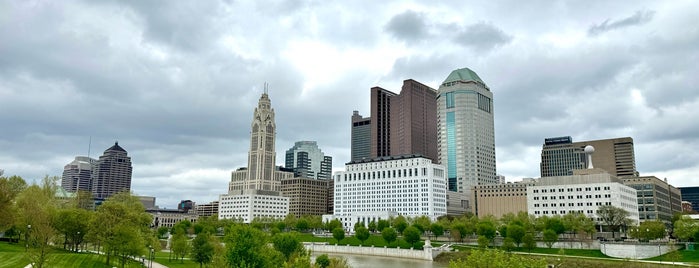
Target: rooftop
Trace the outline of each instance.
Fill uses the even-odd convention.
[[[452,71],[442,84],[459,81],[467,82],[470,81],[477,82],[481,83],[485,85],[485,84],[475,72],[468,68],[463,68]]]

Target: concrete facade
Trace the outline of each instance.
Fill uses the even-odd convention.
[[[73,193],[80,191],[92,191],[92,174],[96,164],[97,160],[89,157],[81,156],[76,156],[73,161],[65,166],[62,176],[61,187],[67,191]]]
[[[474,186],[472,198],[472,212],[480,217],[491,215],[496,218],[500,218],[504,215],[510,213],[516,214],[520,212],[527,212],[527,187],[536,186],[533,180],[526,181],[502,184],[495,184]]]
[[[219,210],[218,219],[227,219],[240,220],[245,223],[249,223],[256,218],[264,218],[283,219],[289,212],[289,198],[279,195],[280,192],[259,190],[249,190],[245,191],[233,192],[219,196]]]
[[[199,217],[210,217],[214,215],[217,215],[219,210],[219,202],[218,200],[205,204],[197,204],[195,207],[196,212]]]
[[[305,248],[313,252],[319,252],[343,255],[344,254],[366,255],[371,256],[378,256],[413,259],[432,261],[436,254],[432,254],[434,250],[437,254],[442,252],[437,251],[427,244],[422,250],[402,249],[397,248],[375,247],[363,247],[330,245],[318,243],[304,243]]]
[[[351,161],[366,159],[371,158],[371,117],[362,117],[358,111],[353,111],[353,114],[351,118]]]
[[[668,184],[666,180],[662,180],[654,176],[645,176],[641,177],[627,177],[623,178],[623,183],[637,190],[639,213],[640,221],[653,220],[660,220],[666,223],[668,226],[673,225],[671,221],[674,214],[682,212],[682,199],[680,190],[673,186]]]
[[[565,137],[547,138],[542,148],[541,157],[541,177],[572,175],[574,170],[585,168],[587,164],[584,157],[583,148],[589,145],[593,146],[595,149],[592,159],[595,168],[603,169],[615,177],[623,177],[638,176],[635,163],[634,143],[632,138],[628,137],[587,141],[573,142],[571,136]]]
[[[281,191],[282,195],[289,198],[289,212],[297,217],[301,217],[303,215],[315,215],[320,216],[328,213],[328,197],[329,193],[328,189],[330,180],[322,180],[299,177],[292,178],[281,180]]]

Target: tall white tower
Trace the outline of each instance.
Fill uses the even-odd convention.
[[[438,89],[437,103],[438,111],[438,146],[439,162],[446,167],[449,186],[449,190],[464,193],[470,197],[471,187],[480,184],[497,184],[494,133],[494,125],[492,93],[488,87],[475,72],[467,68],[453,70]]]
[[[584,152],[586,156],[587,165],[587,169],[593,169],[592,156],[592,155],[595,151],[595,149],[593,146],[589,145],[588,145],[584,147]]]
[[[259,100],[258,105],[254,112],[251,127],[251,135],[250,148],[248,158],[248,168],[247,189],[268,190],[278,191],[278,183],[274,184],[274,174],[276,154],[275,151],[275,126],[274,111],[271,107],[271,101],[265,89]]]

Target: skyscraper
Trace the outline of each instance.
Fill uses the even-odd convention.
[[[83,156],[77,156],[73,161],[65,166],[63,171],[61,184],[62,188],[68,192],[74,193],[78,191],[92,191],[92,175],[96,162],[96,160],[92,158]]]
[[[106,199],[119,192],[126,191],[130,191],[132,175],[132,169],[131,158],[127,155],[127,151],[118,145],[117,141],[113,146],[107,149],[102,156],[98,159],[93,172],[92,192],[95,199],[102,200]]]
[[[587,165],[582,148],[589,145],[595,147],[595,153],[591,155],[594,167],[602,169],[617,177],[629,177],[638,176],[638,172],[636,171],[633,139],[629,137],[587,141],[573,142],[571,136],[547,138],[542,146],[541,159],[541,177],[572,175],[574,169],[582,169]]]
[[[351,132],[351,159],[352,161],[364,159],[369,159],[371,156],[371,117],[362,117],[358,111],[353,111],[352,119]]]
[[[489,88],[476,73],[467,68],[453,70],[440,86],[437,93],[438,121],[438,151],[440,163],[446,166],[449,185],[448,189],[470,195],[471,187],[477,185],[497,183],[494,135],[494,123],[492,93]]]
[[[275,165],[275,142],[276,128],[274,114],[266,88],[261,96],[254,111],[251,126],[251,137],[247,168],[241,168],[232,172],[227,194],[219,196],[219,219],[225,219],[238,218],[247,223],[251,222],[254,218],[262,217],[281,218],[288,214],[289,208],[289,198],[281,196],[280,192],[282,179],[293,177],[293,172],[278,171]]]
[[[326,155],[319,149],[316,141],[297,141],[293,147],[286,151],[285,167],[294,170],[294,175],[297,177],[302,177],[316,179],[331,179],[332,175],[332,157]]]
[[[355,110],[353,117],[353,132],[352,139],[354,152],[355,144],[364,144],[354,140],[361,137],[358,133],[365,134],[365,132],[359,132],[359,127],[367,125],[362,123],[369,119],[370,137],[370,155],[358,157],[353,153],[352,160],[355,161],[380,157],[413,154],[419,154],[437,162],[437,149],[436,90],[412,79],[404,80],[400,95],[379,87],[371,87],[371,117],[362,119]]]

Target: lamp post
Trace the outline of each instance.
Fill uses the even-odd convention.
[[[80,242],[79,244],[80,234],[80,230],[79,232],[78,230],[77,235],[74,241],[75,246],[74,247],[76,252],[80,251],[78,249]]]
[[[152,268],[152,266],[154,255],[154,250],[151,245],[150,247],[149,245],[149,268]]]
[[[27,226],[27,231],[25,235],[25,252],[29,251],[28,250],[28,239],[29,233],[31,229],[31,225],[29,223]]]

